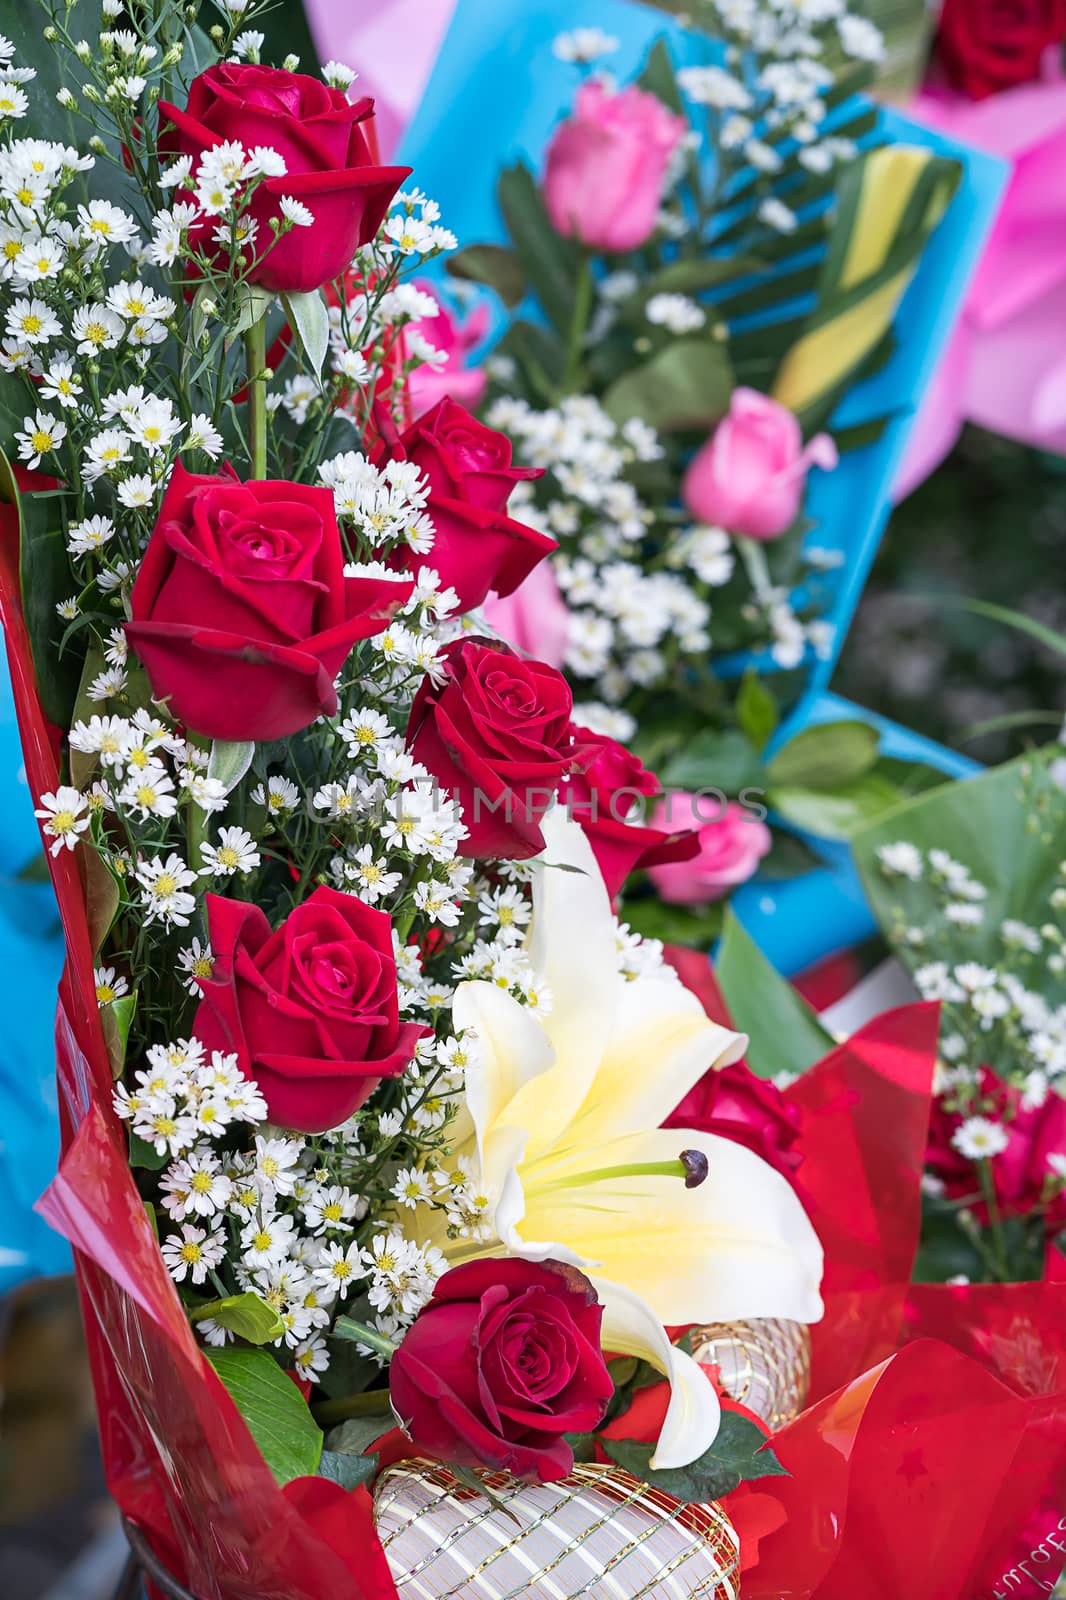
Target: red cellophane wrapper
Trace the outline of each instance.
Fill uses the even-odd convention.
[[[38,1208],[72,1244],[96,1396],[107,1482],[123,1513],[140,1527],[169,1571],[202,1600],[398,1600],[373,1525],[371,1499],[365,1488],[349,1492],[325,1478],[301,1478],[279,1488],[229,1395],[197,1347],[129,1169],[125,1139],[111,1106],[112,1078],[96,1001],[81,852],[63,851],[49,862],[67,940],[67,961],[60,987],[56,1034],[62,1150],[58,1173]],[[0,607],[30,787],[36,797],[58,783],[59,733],[43,718],[19,601],[17,516],[11,506],[0,506]]]
[[[1006,1285],[910,1285],[921,1221],[920,1188],[928,1130],[937,1030],[936,1007],[916,1004],[875,1019],[789,1087],[785,1096],[802,1114],[796,1186],[825,1247],[824,1320],[812,1329],[812,1377],[809,1408],[774,1437],[774,1450],[791,1475],[746,1483],[725,1501],[742,1537],[744,1600],[992,1600],[998,1595],[1050,1593],[1066,1560],[1066,1277],[1061,1256],[1051,1251],[1045,1281]],[[727,1009],[703,958],[670,949],[667,955],[714,1019],[728,1023]]]

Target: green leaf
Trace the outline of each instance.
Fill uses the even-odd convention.
[[[683,1502],[706,1504],[729,1493],[742,1482],[769,1476],[788,1474],[766,1443],[765,1435],[755,1423],[735,1412],[723,1411],[718,1435],[706,1452],[695,1461],[682,1468],[653,1470],[649,1464],[656,1445],[638,1441],[601,1438],[603,1449],[615,1462],[638,1478]]]
[[[661,773],[660,780],[664,789],[680,789],[692,792],[708,788],[718,789],[728,796],[738,795],[743,788],[756,787],[766,782],[766,770],[757,750],[745,733],[735,729],[720,731],[706,729],[688,740],[684,748],[668,762]],[[707,820],[712,820],[709,810]]]
[[[252,763],[255,752],[255,744],[250,742],[233,742],[216,740],[212,743],[206,775],[223,783],[227,796],[246,775]]]
[[[724,929],[715,964],[715,975],[735,1027],[749,1035],[750,1043],[745,1059],[755,1073],[769,1078],[784,1070],[795,1074],[806,1070],[831,1050],[835,1042],[800,995],[761,953],[732,911],[726,913]]]
[[[281,1369],[273,1358],[261,1349],[232,1348],[207,1351],[205,1355],[234,1401],[265,1461],[281,1486],[298,1477],[317,1474],[322,1451],[322,1435],[296,1385]]]
[[[131,1167],[158,1172],[167,1164],[170,1158],[165,1151],[161,1154],[156,1151],[155,1146],[130,1130],[129,1137],[129,1160]]]
[[[906,927],[941,929],[937,939],[956,960],[967,959],[996,968],[1004,964],[1002,926],[1010,918],[1039,929],[1047,920],[1048,895],[1066,855],[1066,805],[1049,767],[1063,755],[1057,743],[962,781],[943,783],[910,799],[854,836],[852,851],[871,908],[902,964],[911,971],[933,958],[929,943],[917,948],[902,936]],[[906,839],[924,853],[939,847],[963,864],[987,890],[982,925],[967,928],[955,942],[941,915],[946,895],[931,882],[928,870],[916,884],[885,875],[878,859],[880,846]],[[1051,974],[1045,969],[1042,978],[1043,993],[1050,996]]]
[[[0,451],[0,497],[16,506],[19,517],[20,541],[20,582],[23,613],[30,641],[37,691],[45,717],[63,730],[69,727],[81,675],[82,657],[77,648],[60,653],[62,627],[55,605],[76,593],[56,497],[18,492],[8,458]]]
[[[639,86],[654,94],[676,114],[684,114],[684,104],[677,81],[674,65],[664,38],[658,38],[652,46],[637,80]]]
[[[509,356],[516,362],[532,401],[550,405],[554,404],[558,385],[561,381],[566,362],[566,351],[561,339],[549,328],[518,319],[510,327],[495,349],[497,354]]]
[[[349,1491],[372,1482],[378,1470],[379,1457],[376,1453],[367,1456],[339,1453],[323,1450],[319,1464],[318,1475],[340,1484],[344,1489]]]
[[[291,293],[281,297],[290,324],[297,336],[312,371],[316,377],[320,376],[328,348],[330,329],[327,306],[320,291],[316,290],[306,293]]]
[[[279,1314],[258,1295],[251,1291],[210,1301],[197,1307],[190,1315],[190,1319],[195,1323],[209,1318],[252,1345],[264,1345],[280,1337],[284,1332],[284,1324]]]
[[[689,948],[708,950],[721,931],[722,909],[717,903],[698,908],[667,904],[653,897],[642,897],[624,901],[623,920],[637,933],[646,938],[658,939],[666,943],[679,944]]]
[[[801,837],[775,829],[771,849],[759,864],[760,875],[768,879],[783,880],[804,876],[820,864],[819,857]]]
[[[514,250],[494,244],[474,244],[449,257],[446,264],[446,271],[455,278],[485,285],[494,290],[506,307],[512,309],[520,303],[526,292],[526,280],[521,261]]]
[[[904,797],[897,785],[875,771],[839,785],[833,790],[772,786],[767,796],[770,806],[794,826],[821,838],[848,840],[858,831],[887,812],[895,811]]]
[[[137,1004],[137,990],[100,1008],[101,1025],[108,1051],[113,1078],[117,1080],[122,1074],[125,1064],[129,1035]]]
[[[730,254],[725,256],[706,256],[693,259],[686,258],[669,263],[658,270],[639,289],[642,299],[649,299],[656,294],[670,292],[693,294],[758,272],[764,264],[754,257],[744,257]]]
[[[394,1426],[395,1420],[389,1407],[387,1391],[381,1391],[383,1410],[375,1414],[351,1418],[331,1429],[326,1437],[326,1446],[332,1453],[362,1456],[366,1450]]]
[[[273,292],[256,285],[246,283],[241,285],[238,291],[238,300],[239,310],[236,322],[228,331],[233,336],[242,334],[259,322],[267,313],[274,300]],[[295,299],[313,299],[318,297],[314,295],[289,297]],[[198,300],[202,290],[197,293]],[[194,319],[194,332],[196,327]]]
[[[602,402],[606,411],[619,424],[637,416],[660,431],[711,426],[726,413],[734,385],[734,376],[725,345],[706,339],[678,339],[657,352],[650,360],[624,374],[609,387]]]
[[[105,860],[94,847],[88,846],[83,855],[86,884],[87,917],[92,952],[95,956],[102,946],[113,924],[121,900],[119,884]]]
[[[551,323],[564,335],[569,332],[574,310],[575,292],[582,251],[573,241],[563,238],[555,231],[547,214],[538,184],[528,168],[520,163],[502,171],[498,183],[499,205],[526,278]]]
[[[776,699],[760,678],[754,669],[749,668],[744,674],[735,704],[735,711],[740,728],[755,749],[761,752],[776,729],[779,719],[779,710]]]
[[[90,699],[88,691],[95,678],[105,670],[105,660],[101,649],[95,638],[90,637],[85,656],[79,685],[71,716],[71,724],[79,720],[88,721],[94,712],[101,711],[98,703]],[[69,761],[71,782],[75,787],[84,788],[91,779],[99,760],[97,754],[69,748]]]
[[[880,735],[868,724],[857,719],[822,723],[806,729],[778,750],[769,764],[768,773],[771,784],[775,786],[832,790],[868,772],[876,762]]]

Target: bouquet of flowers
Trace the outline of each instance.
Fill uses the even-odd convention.
[[[538,175],[521,163],[501,171],[497,195],[510,243],[468,246],[447,262],[453,276],[492,285],[512,315],[486,363],[485,419],[545,472],[516,486],[513,502],[525,518],[559,540],[558,552],[488,614],[507,637],[561,665],[574,687],[580,722],[600,739],[626,742],[676,795],[655,821],[705,831],[697,859],[645,855],[661,903],[635,901],[626,912],[643,929],[707,944],[718,914],[705,908],[763,865],[771,877],[806,869],[813,858],[792,834],[772,834],[765,821],[767,795],[775,819],[825,837],[841,837],[899,797],[898,773],[878,764],[878,738],[866,727],[811,728],[801,746],[766,749],[813,660],[833,654],[835,629],[826,616],[840,580],[841,550],[824,548],[809,504],[808,473],[832,473],[840,451],[875,441],[888,417],[836,423],[841,401],[890,357],[896,309],[961,179],[959,161],[876,137],[877,113],[854,92],[871,76],[881,37],[866,19],[829,6],[812,20],[781,8],[721,6],[709,64],[678,66],[660,39],[635,82],[620,86],[597,67],[618,43],[594,27],[559,35],[553,49],[583,74],[572,112],[553,132]],[[448,313],[434,355],[441,381],[465,382]],[[613,754],[615,788],[652,795],[656,781],[632,764],[622,777]],[[606,756],[589,769],[602,806],[612,785]],[[432,343],[435,318],[420,330]]]
[[[1007,1283],[1061,1275],[1066,1209],[1066,799],[1061,747],[1051,747],[915,800],[857,837],[856,858],[885,937],[922,996],[942,1003],[943,1031],[924,1182],[925,1214],[921,1271],[928,1278]]]
[[[26,757],[69,946],[57,1027],[64,1152],[46,1212],[74,1242],[114,1492],[182,1580],[206,1594],[394,1594],[477,1506],[473,1536],[501,1509],[538,1526],[587,1501],[589,1526],[551,1556],[581,1568],[587,1539],[635,1596],[681,1565],[708,1594],[736,1568],[736,1535],[710,1502],[742,1480],[778,1470],[756,1419],[723,1411],[708,1373],[666,1333],[742,1317],[818,1318],[821,1247],[786,1177],[743,1143],[670,1116],[711,1070],[738,1059],[744,1039],[712,1021],[650,943],[617,923],[598,861],[604,847],[569,793],[598,755],[558,670],[485,636],[472,611],[524,580],[553,541],[506,514],[509,492],[537,472],[512,465],[508,441],[452,411],[412,423],[407,378],[427,353],[409,331],[423,304],[406,275],[455,245],[432,200],[375,159],[371,102],[350,99],[351,70],[329,62],[321,78],[260,64],[254,6],[231,7],[203,34],[183,6],[103,3],[103,18],[46,3],[42,82],[63,67],[54,110],[38,100],[34,68],[2,40],[3,414],[12,420],[0,598]],[[623,1418],[652,1372],[669,1380],[656,1436],[629,1435]]]

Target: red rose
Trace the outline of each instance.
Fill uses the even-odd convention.
[[[1041,58],[1048,47],[1060,43],[1066,36],[1066,0],[943,0],[937,33],[938,54],[953,85],[974,99],[981,99],[999,91],[1034,80],[1039,74]]]
[[[775,1084],[754,1074],[742,1061],[718,1070],[708,1070],[662,1126],[696,1130],[730,1139],[747,1147],[789,1180],[802,1161],[800,1153],[791,1148],[799,1137],[801,1119],[799,1111],[787,1102]]]
[[[589,763],[582,772],[569,774],[561,783],[558,796],[587,835],[612,900],[631,871],[659,863],[691,859],[699,850],[698,831],[669,832],[628,820],[635,811],[643,815],[642,799],[661,795],[659,782],[628,749],[613,739],[574,725],[571,730]]]
[[[345,94],[309,76],[257,65],[223,61],[197,76],[191,84],[185,110],[160,100],[161,147],[167,154],[191,156],[195,167],[204,151],[234,139],[250,152],[253,147],[271,147],[286,161],[286,174],[259,181],[248,214],[259,225],[255,246],[258,258],[247,274],[250,280],[276,292],[308,292],[343,273],[359,248],[375,237],[396,192],[411,168],[375,166],[361,124],[373,115],[373,100],[365,98],[351,104]],[[294,228],[275,242],[270,221],[281,218],[280,197],[291,196],[313,211],[314,225]],[[216,219],[208,218],[193,235],[200,248],[208,248]]]
[[[392,450],[393,457],[413,462],[431,483],[428,510],[436,532],[431,550],[423,557],[408,557],[413,567],[430,566],[439,574],[443,586],[455,588],[464,612],[481,605],[491,590],[503,596],[512,593],[544,557],[556,549],[556,540],[506,516],[505,507],[515,482],[540,478],[542,469],[515,467],[511,460],[511,444],[505,435],[481,424],[456,402],[446,397],[406,430]]]
[[[128,639],[147,671],[155,698],[169,701],[171,713],[189,728],[212,739],[259,742],[287,737],[338,708],[333,682],[355,643],[381,632],[413,586],[401,580],[343,578],[344,554],[330,490],[270,479],[242,483],[228,465],[220,475],[190,475],[179,461],[173,468],[161,509],[132,591]]]
[[[215,960],[211,979],[201,980],[203,995],[193,1028],[205,1049],[236,1053],[243,1076],[257,1083],[267,1103],[270,1120],[284,1127],[315,1134],[340,1125],[363,1103],[381,1078],[400,1075],[428,1028],[399,1021],[396,973],[390,917],[351,896],[321,885],[274,933],[260,907],[208,894],[209,937]]]
[[[614,1393],[600,1347],[601,1308],[591,1283],[578,1270],[553,1261],[537,1264],[515,1259],[475,1261],[449,1270],[437,1283],[431,1299],[412,1325],[390,1363],[391,1405],[414,1444],[444,1462],[503,1470],[514,1476],[549,1482],[565,1477],[573,1467],[573,1452],[564,1435],[597,1428]]]
[[[552,804],[559,782],[577,755],[570,727],[572,695],[559,671],[478,639],[456,640],[441,654],[447,677],[439,689],[427,676],[415,697],[406,734],[411,753],[458,801],[468,833],[459,850],[466,856],[525,860],[545,849],[539,820]]]
[[[1066,1155],[1066,1099],[1052,1088],[1040,1104],[1027,1106],[1021,1090],[1000,1080],[990,1068],[982,1066],[978,1080],[980,1099],[967,1114],[980,1114],[1001,1125],[1007,1137],[1006,1149],[988,1159],[999,1211],[1008,1216],[1027,1214],[1046,1200],[1048,1183],[1057,1175],[1048,1158]],[[952,1138],[966,1118],[961,1113],[947,1110],[943,1097],[933,1102],[927,1157],[928,1170],[943,1182],[949,1199],[970,1198],[970,1208],[984,1226],[988,1223],[987,1203],[978,1195],[981,1187],[976,1166],[956,1148]],[[1048,1222],[1052,1230],[1066,1223],[1066,1191],[1054,1196],[1048,1210]]]

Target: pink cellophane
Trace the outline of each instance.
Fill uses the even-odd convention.
[[[370,1495],[363,1489],[350,1493],[324,1478],[303,1478],[279,1488],[229,1396],[197,1348],[129,1169],[124,1139],[111,1107],[111,1074],[96,1003],[84,892],[77,853],[64,852],[50,864],[67,940],[68,958],[61,983],[56,1032],[62,1143],[59,1171],[38,1209],[72,1242],[97,1402],[107,1482],[122,1511],[143,1529],[165,1566],[202,1600],[397,1600],[372,1522]],[[19,600],[17,519],[11,506],[0,507],[0,606],[30,787],[35,796],[56,787],[58,736],[41,713]]]

